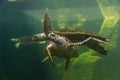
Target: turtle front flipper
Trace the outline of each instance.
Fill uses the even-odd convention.
[[[48,14],[48,9],[46,9],[46,11],[44,19],[44,32],[47,36],[51,31],[52,33],[52,24],[50,18]]]
[[[45,59],[44,58],[42,62],[46,61],[48,59],[50,59],[51,62],[54,67],[54,62],[52,56],[51,51],[50,51],[52,47],[52,44],[50,44],[45,48],[45,52],[47,53],[48,58],[46,57]]]
[[[103,55],[107,55],[107,51],[104,49],[105,48],[101,46],[98,42],[94,41],[91,41],[87,43],[86,42],[86,46],[101,54]]]
[[[80,42],[70,43],[69,42],[69,46],[78,46],[82,45],[87,42],[91,39],[93,38],[91,37],[89,37],[84,40]]]
[[[66,58],[65,66],[65,70],[67,70],[70,62],[70,58]]]

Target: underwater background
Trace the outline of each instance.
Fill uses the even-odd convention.
[[[119,52],[120,46],[120,0],[0,0],[0,80],[120,80],[120,50]],[[66,72],[64,69],[64,59],[59,58],[55,57],[54,58],[56,65],[54,68],[48,61],[44,63],[41,62],[44,57],[46,56],[44,53],[44,48],[47,44],[35,45],[37,44],[26,45],[19,48],[16,48],[14,42],[13,44],[10,40],[11,38],[15,38],[23,36],[28,36],[36,34],[43,32],[43,22],[45,10],[47,7],[49,10],[49,14],[54,28],[60,27],[61,28],[67,27],[74,28],[78,28],[97,33],[106,37],[110,39],[109,44],[102,45],[108,50],[108,54],[107,56],[103,56],[94,51],[82,46],[80,47],[79,48],[79,57],[75,59],[74,58],[72,59],[68,70]]]

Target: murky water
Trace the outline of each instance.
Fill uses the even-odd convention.
[[[119,50],[120,46],[120,41],[119,43],[120,37],[120,4],[120,0],[69,0],[71,1],[65,0],[12,0],[1,0],[0,3],[0,80],[120,80],[120,63],[119,65],[120,57],[120,52]],[[49,8],[49,14],[53,24],[53,27],[56,28],[60,27],[62,28],[67,27],[78,28],[93,32],[95,32],[106,37],[110,39],[109,44],[104,45],[106,49],[107,51],[108,49],[108,54],[107,56],[103,56],[94,51],[91,50],[85,47],[79,47],[79,58],[72,59],[70,65],[69,69],[66,71],[64,69],[64,59],[59,58],[55,57],[54,58],[56,65],[54,68],[48,61],[44,63],[41,63],[42,59],[47,55],[45,54],[44,53],[44,48],[47,44],[35,45],[37,44],[26,45],[19,48],[15,48],[14,43],[10,42],[9,38],[10,39],[16,37],[27,36],[43,32],[43,22],[45,10],[45,8]]]

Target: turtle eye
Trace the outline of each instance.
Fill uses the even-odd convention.
[[[49,38],[55,41],[59,39],[58,38],[57,34],[52,33],[48,35]]]
[[[51,34],[51,37],[55,37],[55,34]]]
[[[52,39],[56,39],[57,36],[55,34],[51,34],[50,36]]]
[[[55,34],[53,33],[51,33],[47,36],[52,37],[54,38],[55,36]]]

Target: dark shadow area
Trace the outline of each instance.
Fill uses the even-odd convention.
[[[49,65],[49,63],[47,66],[47,63],[43,65],[43,63],[41,63],[41,61],[44,57],[43,45],[40,46],[36,45],[30,45],[22,47],[21,47],[18,49],[15,48],[14,43],[10,42],[10,39],[15,37],[19,37],[23,36],[32,35],[36,33],[38,33],[42,31],[42,28],[39,26],[42,26],[42,23],[41,23],[35,19],[23,13],[19,10],[18,11],[16,7],[15,9],[3,8],[5,9],[0,9],[0,18],[1,16],[0,23],[0,66],[0,80],[39,80],[44,79],[42,80],[47,80],[51,78],[51,76],[49,76],[49,69],[47,69]],[[34,23],[29,23],[29,18],[32,21],[36,22]],[[39,29],[38,31],[34,31],[33,27]],[[46,76],[47,74],[47,78]]]

